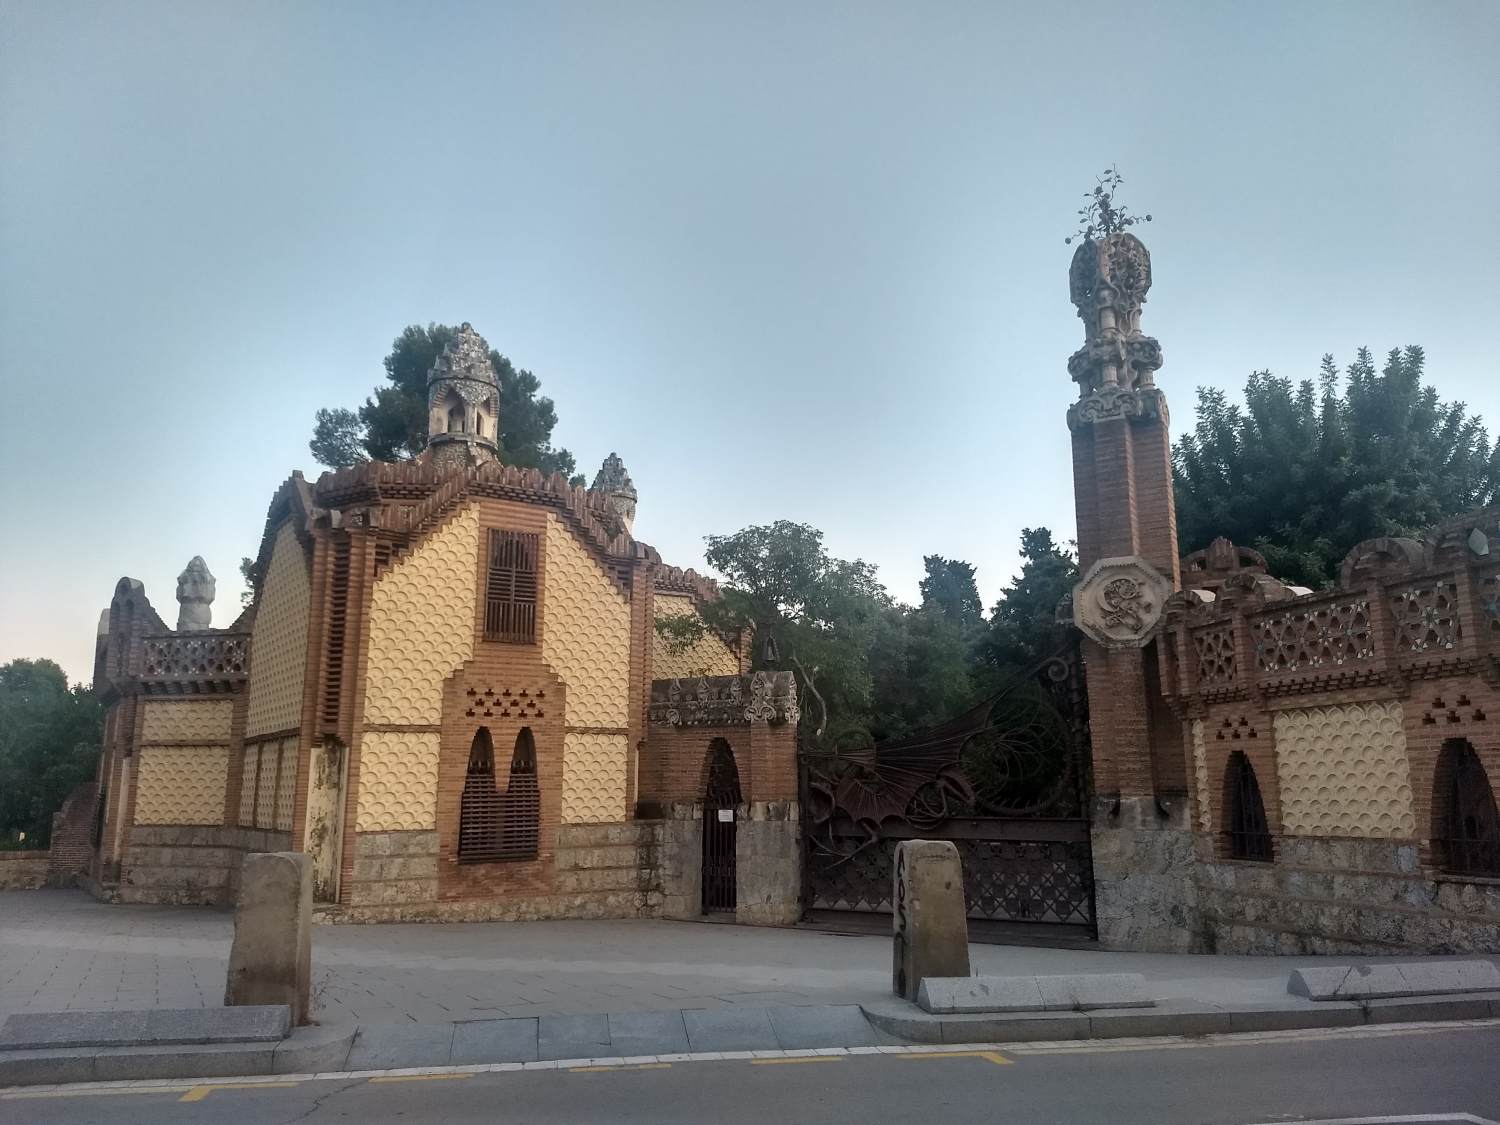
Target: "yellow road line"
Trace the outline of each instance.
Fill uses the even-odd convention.
[[[271,1083],[225,1083],[210,1085],[199,1085],[191,1088],[179,1098],[179,1102],[195,1102],[203,1100],[216,1090],[254,1090],[266,1088],[294,1088],[300,1084],[296,1082],[273,1082]]]
[[[919,1052],[896,1055],[897,1058],[921,1060],[965,1058],[976,1058],[983,1059],[997,1065],[1011,1065],[1013,1060],[1008,1059],[996,1051],[956,1051],[954,1052]]]
[[[7,1091],[0,1095],[0,1100],[79,1097],[84,1096],[107,1096],[119,1094],[152,1094],[175,1093],[185,1088],[180,1084],[170,1086],[148,1087],[114,1087],[102,1089],[50,1090],[38,1091],[16,1090]]]
[[[750,1060],[752,1065],[770,1065],[816,1063],[828,1063],[842,1061],[840,1056],[807,1056],[800,1057],[757,1059]]]
[[[474,1072],[462,1072],[460,1073],[447,1073],[412,1075],[394,1075],[375,1077],[368,1080],[372,1083],[389,1083],[415,1081],[462,1079],[474,1077]]]

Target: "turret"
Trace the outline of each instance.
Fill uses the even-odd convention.
[[[435,362],[428,375],[429,426],[428,445],[433,461],[440,466],[454,468],[498,458],[499,387],[491,361],[489,344],[465,321]]]
[[[610,506],[619,516],[625,531],[632,534],[638,494],[619,456],[613,451],[604,461],[592,484],[592,490],[604,493],[608,499]]]

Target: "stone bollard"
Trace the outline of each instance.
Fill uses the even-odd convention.
[[[954,844],[947,841],[914,840],[898,842],[894,867],[894,941],[893,992],[914,1003],[922,980],[931,977],[966,977],[970,975],[966,914],[960,857]]]
[[[228,970],[225,1005],[289,1005],[293,1026],[308,1022],[311,957],[312,869],[310,857],[302,853],[250,853],[244,859]]]

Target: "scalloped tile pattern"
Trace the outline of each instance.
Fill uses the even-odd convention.
[[[251,640],[251,668],[248,688],[246,738],[300,726],[309,600],[309,576],[306,558],[289,520],[277,533],[263,586]]]
[[[297,739],[289,738],[282,741],[274,802],[274,829],[281,831],[290,831],[293,826],[297,763]]]
[[[134,822],[139,825],[219,825],[223,823],[225,789],[228,777],[229,752],[227,747],[149,747],[141,749]]]
[[[370,615],[364,720],[368,724],[435,725],[441,723],[443,682],[473,655],[478,573],[479,526],[477,505],[469,504],[420,543],[380,577],[375,586]]]
[[[242,759],[240,799],[238,815],[238,824],[243,827],[254,827],[255,788],[260,755],[260,745],[250,745],[245,747]]]
[[[278,739],[261,744],[259,777],[254,803],[254,827],[269,829],[274,824],[275,797],[279,766],[281,744]]]
[[[1212,830],[1212,817],[1209,799],[1210,790],[1203,720],[1194,719],[1191,725],[1193,759],[1198,809],[1198,822],[1200,831],[1207,833]]]
[[[199,701],[153,701],[145,703],[141,742],[186,741],[212,742],[229,740],[233,713],[233,702],[228,700]]]
[[[629,743],[627,735],[584,732],[570,732],[565,735],[562,819],[564,823],[620,822],[627,819],[625,806]]]
[[[630,606],[597,562],[552,513],[548,513],[545,544],[543,612],[543,658],[566,684],[566,724],[577,727],[625,727],[628,721]]]
[[[1275,747],[1284,833],[1315,836],[1345,836],[1408,839],[1417,835],[1401,705],[1395,701],[1286,711],[1274,715]]]
[[[717,634],[708,631],[685,650],[675,653],[652,626],[650,633],[652,648],[651,679],[739,675],[739,659]],[[654,600],[654,612],[657,619],[684,616],[700,617],[692,597],[657,594]]]
[[[435,830],[440,736],[437,732],[368,732],[363,735],[359,756],[359,793],[355,828],[360,832],[422,830]]]

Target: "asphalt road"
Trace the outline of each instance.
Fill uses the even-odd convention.
[[[1274,1036],[1013,1047],[999,1052],[659,1063],[646,1067],[312,1079],[285,1086],[139,1086],[127,1091],[68,1091],[0,1094],[0,1121],[8,1125],[173,1125],[186,1122],[231,1125],[356,1122],[360,1125],[437,1121],[449,1125],[506,1122],[546,1125],[585,1122],[736,1125],[855,1123],[1031,1125],[1266,1125],[1297,1121],[1410,1121],[1430,1125],[1497,1125],[1500,1109],[1500,1024],[1479,1027],[1303,1032]]]

